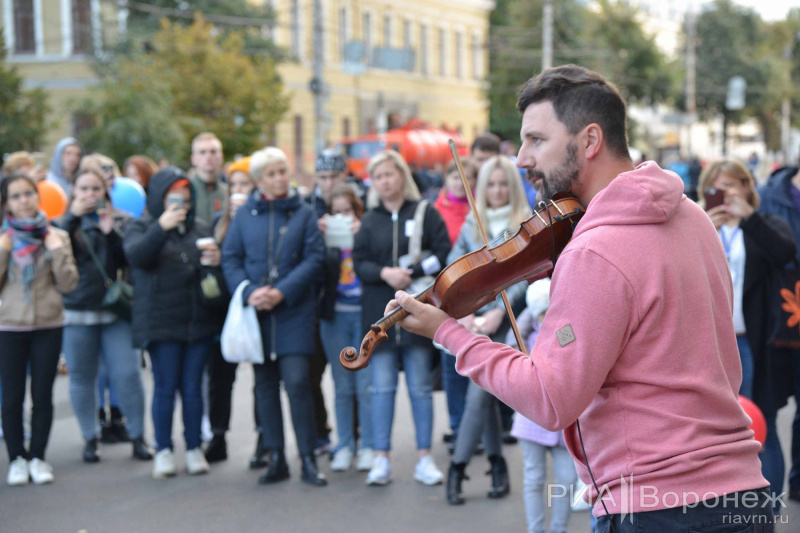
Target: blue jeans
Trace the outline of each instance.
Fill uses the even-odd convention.
[[[792,433],[791,454],[792,464],[789,476],[789,490],[794,491],[800,490],[800,407],[795,412],[792,429]],[[800,404],[800,351],[780,350],[776,355],[780,357],[784,357],[791,358],[794,381],[794,394],[795,402]]]
[[[457,373],[455,369],[456,357],[446,350],[442,350],[441,354],[442,376],[442,384],[446,395],[449,418],[450,429],[453,434],[457,434],[465,408],[467,392],[470,381],[469,379]]]
[[[158,451],[173,448],[172,427],[176,392],[181,394],[182,415],[184,426],[184,435],[187,451],[201,446],[201,428],[203,411],[202,388],[202,378],[212,340],[208,337],[194,342],[152,342],[148,346],[153,369],[155,387],[152,404],[152,413],[157,447]]]
[[[373,389],[373,426],[375,438],[375,449],[379,451],[389,451],[391,447],[391,436],[398,379],[398,363],[401,356],[408,386],[415,429],[417,449],[426,450],[431,448],[433,421],[432,380],[431,374],[432,368],[431,349],[413,346],[384,349],[379,348],[373,355],[371,361]]]
[[[98,406],[95,386],[97,381],[99,362],[103,360],[110,380],[120,392],[121,409],[127,419],[127,429],[133,439],[143,436],[144,394],[139,368],[138,353],[132,348],[131,327],[129,321],[117,320],[111,324],[86,326],[78,325],[64,327],[63,338],[63,350],[69,371],[69,387],[71,403],[79,424],[83,438],[87,440],[97,438],[99,434],[97,419]]]
[[[101,358],[98,371],[97,386],[97,391],[99,399],[99,408],[105,408],[106,404],[106,396],[105,391],[108,390],[108,406],[120,408],[119,399],[115,388],[111,382],[106,368],[102,358]]]
[[[571,511],[570,491],[568,489],[563,496],[558,496],[559,492],[554,492],[552,500],[544,498],[544,490],[547,472],[546,455],[549,450],[553,463],[556,484],[563,487],[569,487],[576,482],[577,475],[573,460],[568,450],[562,446],[548,447],[532,441],[522,439],[518,440],[522,448],[524,461],[524,500],[528,533],[545,533],[545,509],[547,504],[552,510],[549,532],[566,532]]]
[[[758,490],[750,490],[728,495],[728,500],[721,496],[716,499],[707,500],[693,507],[682,507],[623,515],[618,514],[599,516],[594,533],[610,533],[612,521],[616,533],[656,532],[661,533],[770,533],[774,531],[773,515],[766,494],[766,489]]]
[[[777,433],[776,422],[777,412],[774,411],[770,412],[764,412],[766,423],[767,434],[763,448],[760,454],[760,458],[762,465],[762,474],[770,484],[770,491],[776,496],[783,492],[783,488],[785,476],[785,462],[779,438]],[[773,508],[776,513],[780,512],[781,508],[780,503]],[[782,501],[786,503],[785,497]]]
[[[255,381],[254,393],[258,418],[261,425],[262,444],[266,449],[277,450],[284,450],[284,435],[282,409],[280,394],[280,384],[282,380],[289,400],[291,415],[299,451],[301,456],[313,454],[317,440],[314,413],[314,404],[311,392],[310,371],[311,355],[280,355],[275,362],[266,358],[265,363],[253,365]]]
[[[338,441],[336,450],[347,447],[355,452],[356,446],[354,432],[354,399],[358,398],[358,415],[361,427],[361,448],[370,448],[374,446],[372,419],[371,372],[367,368],[354,372],[345,369],[340,362],[339,355],[342,348],[346,346],[360,346],[361,338],[361,311],[348,312],[336,311],[333,321],[320,320],[320,330],[326,356],[331,366],[335,387],[335,407]]]
[[[736,337],[742,368],[742,383],[738,394],[752,400],[754,368],[754,363],[752,350],[746,335],[741,335]]]

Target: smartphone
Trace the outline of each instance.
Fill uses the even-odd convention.
[[[96,203],[96,211],[99,211],[106,208],[106,203],[105,199],[98,199]]]
[[[706,211],[723,204],[725,198],[724,191],[720,189],[711,188],[704,191],[705,207]]]
[[[184,208],[184,200],[183,195],[175,193],[167,195],[167,204],[170,205],[176,204],[179,210]]]

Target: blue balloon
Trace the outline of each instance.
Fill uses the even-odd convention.
[[[113,207],[119,210],[127,213],[136,218],[140,217],[144,211],[146,203],[146,193],[139,183],[130,178],[124,177],[114,179],[114,186],[110,192]]]

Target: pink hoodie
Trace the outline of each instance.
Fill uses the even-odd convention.
[[[457,370],[542,427],[552,431],[562,430],[582,481],[591,484],[579,442],[576,419],[580,416],[586,454],[610,514],[652,511],[689,504],[730,493],[767,486],[757,454],[760,447],[748,426],[751,422],[736,400],[742,374],[732,319],[732,281],[721,242],[708,216],[683,194],[683,183],[678,176],[649,161],[619,176],[593,199],[555,267],[551,288],[551,303],[530,358],[512,348],[471,333],[451,318],[438,329],[434,340],[457,355]],[[596,517],[605,513],[599,502],[593,511]],[[591,488],[588,501],[594,501],[597,492]]]

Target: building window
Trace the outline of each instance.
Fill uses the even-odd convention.
[[[444,77],[447,73],[446,66],[446,33],[444,29],[439,29],[438,33],[439,39],[439,74]]]
[[[35,41],[34,18],[33,0],[15,0],[13,3],[14,39],[14,53],[22,54],[35,53]]]
[[[423,75],[427,75],[429,71],[428,60],[428,29],[426,25],[420,25],[420,58],[421,72]]]
[[[384,40],[383,46],[386,48],[392,48],[392,32],[391,15],[384,15],[384,36],[383,40]]]
[[[303,117],[297,114],[294,118],[294,148],[295,168],[295,172],[302,172],[303,166]]]
[[[291,33],[291,38],[290,49],[292,56],[298,59],[301,59],[301,19],[300,0],[291,0],[291,17],[290,21]]]
[[[349,137],[351,133],[350,124],[350,119],[348,118],[343,118],[342,121],[342,134],[345,138]]]
[[[463,78],[463,73],[463,36],[461,32],[456,32],[456,73],[458,78]]]
[[[340,8],[339,13],[339,32],[340,52],[342,61],[344,61],[346,56],[345,57],[347,42],[347,10],[344,8]]]
[[[483,75],[483,61],[482,48],[479,34],[475,33],[473,36],[473,75],[475,79],[481,79]]]
[[[407,50],[412,48],[411,41],[411,21],[405,20],[403,24],[403,48]]]
[[[366,65],[372,65],[372,22],[370,13],[364,13],[362,19],[362,36],[364,44],[364,48],[366,59]]]
[[[91,0],[72,0],[72,24],[73,54],[92,54],[94,49],[93,44],[92,15]]]

